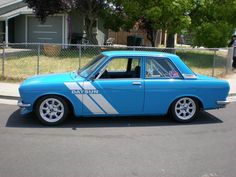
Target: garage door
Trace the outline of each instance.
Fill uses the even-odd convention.
[[[62,16],[57,16],[53,17],[48,17],[45,23],[42,24],[37,18],[33,17],[27,17],[28,19],[28,42],[31,43],[62,43],[62,20],[63,20]]]

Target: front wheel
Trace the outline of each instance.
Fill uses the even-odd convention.
[[[47,96],[40,98],[37,102],[35,109],[35,113],[38,118],[43,124],[50,125],[56,125],[61,123],[66,119],[68,115],[69,109],[67,102],[62,98],[58,96],[54,95],[50,95],[52,96]]]
[[[196,114],[197,115],[199,111],[199,107],[198,103],[195,99],[188,97],[183,97],[178,99],[172,104],[171,109],[172,116],[176,121],[181,122],[189,122],[196,118]]]

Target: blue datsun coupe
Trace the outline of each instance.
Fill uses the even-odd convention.
[[[227,98],[229,90],[229,85],[226,81],[197,74],[187,67],[181,59],[176,55],[165,53],[137,51],[106,51],[97,56],[81,69],[75,72],[34,76],[24,81],[19,88],[21,98],[18,103],[22,114],[34,112],[40,121],[45,124],[52,125],[58,124],[62,122],[72,113],[78,117],[85,116],[89,117],[96,116],[119,116],[152,115],[161,115],[170,114],[176,121],[183,122],[188,122],[196,118],[199,110],[205,110],[223,108],[228,103]]]

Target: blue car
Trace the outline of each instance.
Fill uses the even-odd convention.
[[[48,125],[55,125],[61,123],[73,113],[76,117],[119,116],[156,115],[171,115],[176,121],[183,122],[189,122],[196,118],[199,111],[222,108],[228,104],[227,98],[229,90],[229,85],[226,81],[197,74],[187,67],[181,59],[177,55],[166,53],[138,51],[106,51],[97,56],[81,69],[75,72],[34,76],[24,81],[20,86],[19,90],[21,98],[18,102],[22,115],[33,111],[41,122]]]

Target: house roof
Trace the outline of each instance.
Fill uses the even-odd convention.
[[[1,8],[17,3],[24,1],[22,0],[0,0],[0,8]]]
[[[2,15],[0,15],[0,21],[7,20],[11,18],[15,17],[19,15],[26,14],[31,14],[33,13],[32,9],[31,9],[26,6],[21,8],[20,8],[9,12]]]
[[[0,21],[7,20],[11,18],[15,17],[22,14],[33,14],[32,9],[31,9],[26,6],[28,5],[24,3],[23,0],[0,0]]]

